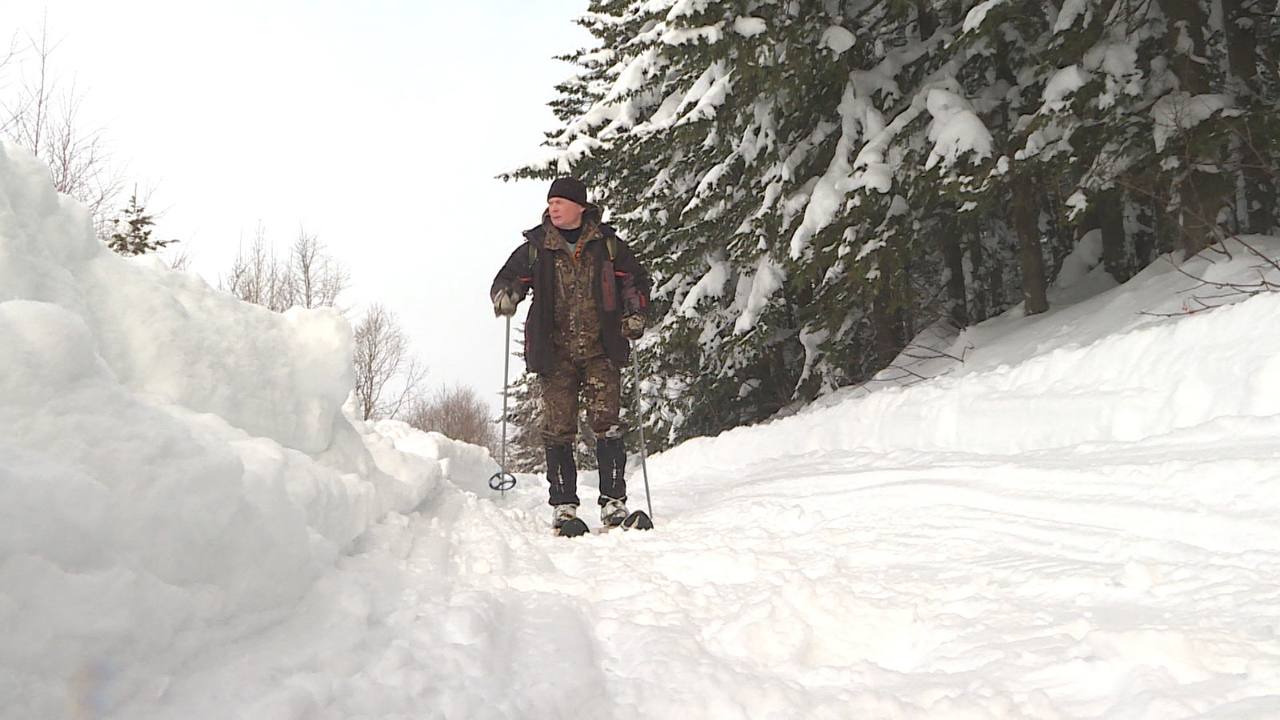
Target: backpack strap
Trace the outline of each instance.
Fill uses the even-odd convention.
[[[528,275],[522,275],[517,279],[527,287],[531,286],[533,282],[535,269],[535,264],[537,257],[537,246],[533,243],[528,241]]]

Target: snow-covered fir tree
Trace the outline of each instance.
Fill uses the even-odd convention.
[[[589,181],[613,221],[654,273],[656,319],[640,360],[652,396],[646,422],[663,443],[756,421],[835,388],[862,382],[892,363],[922,330],[946,333],[1019,305],[1029,315],[1048,307],[1051,284],[1069,258],[1082,274],[1098,264],[1121,281],[1172,247],[1193,253],[1226,233],[1263,231],[1276,225],[1277,22],[1274,4],[1241,0],[1068,0],[1064,2],[900,0],[611,0],[594,2],[581,22],[600,43],[569,56],[581,72],[559,86],[554,108],[563,126],[547,134],[554,157],[513,175],[544,178],[571,172]]]

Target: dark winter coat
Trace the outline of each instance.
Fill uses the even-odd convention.
[[[532,303],[526,320],[524,346],[526,365],[531,372],[542,374],[551,370],[557,354],[555,339],[565,337],[565,328],[557,326],[557,316],[562,326],[567,316],[559,288],[564,287],[563,277],[557,275],[557,267],[571,267],[567,263],[590,263],[590,273],[594,305],[578,316],[589,317],[591,327],[598,325],[599,343],[605,355],[620,367],[630,363],[630,343],[621,333],[621,318],[629,312],[646,313],[650,288],[649,276],[639,264],[630,248],[617,237],[613,228],[600,222],[599,210],[589,205],[583,217],[583,231],[574,258],[545,213],[542,224],[524,232],[525,242],[512,253],[493,281],[490,297],[504,288],[523,298],[530,289],[533,293]],[[560,352],[570,354],[567,348],[560,348]]]

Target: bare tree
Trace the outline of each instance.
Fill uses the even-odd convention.
[[[485,447],[493,454],[497,451],[498,435],[490,408],[472,387],[461,385],[438,388],[431,398],[418,398],[411,403],[406,418],[407,423],[420,430],[438,432],[453,439]]]
[[[295,306],[308,308],[325,307],[336,307],[337,298],[348,285],[349,274],[345,267],[325,251],[324,245],[302,228],[287,257],[281,260],[266,239],[264,228],[259,224],[253,241],[247,252],[242,248],[235,260],[228,276],[220,280],[220,287],[245,301],[261,305],[279,313]]]
[[[47,19],[37,36],[28,36],[21,52],[34,58],[28,63],[19,63],[20,67],[33,67],[29,74],[24,72],[18,87],[11,97],[0,99],[0,131],[49,165],[56,190],[80,200],[90,209],[100,236],[104,237],[110,222],[109,214],[124,185],[121,175],[113,165],[101,129],[86,130],[80,118],[83,96],[73,83],[64,92],[52,74],[51,56],[57,47],[49,41]],[[16,41],[7,53],[0,52],[0,65],[21,55],[13,55],[18,49]]]
[[[326,253],[323,245],[314,234],[309,234],[300,226],[299,234],[292,247],[289,265],[290,283],[294,296],[294,304],[307,308],[336,306],[337,297],[347,287],[350,277],[347,270]]]
[[[185,272],[190,270],[193,260],[192,255],[188,249],[183,249],[175,252],[168,257],[164,258],[165,264],[172,270]]]
[[[15,32],[10,38],[7,49],[0,49],[0,73],[4,70],[17,55],[18,41],[18,34]],[[0,114],[0,133],[7,133],[7,118]],[[3,82],[4,77],[0,74],[0,91],[4,90],[5,86]]]
[[[289,282],[289,274],[281,265],[272,249],[267,245],[264,228],[259,224],[252,243],[246,253],[243,247],[239,251],[228,276],[220,280],[220,287],[244,301],[260,305],[277,312],[282,312],[292,306],[292,292],[287,286]]]
[[[411,398],[417,396],[419,387],[426,373],[425,368],[411,355],[407,339],[394,314],[379,303],[370,306],[355,329],[355,345],[354,360],[356,380],[355,389],[363,419],[395,418]]]

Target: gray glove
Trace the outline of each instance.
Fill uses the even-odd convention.
[[[643,315],[637,313],[625,316],[622,320],[621,332],[629,340],[637,340],[642,336],[645,329],[645,319]]]
[[[509,317],[514,315],[516,311],[518,300],[512,292],[508,290],[500,290],[492,297],[495,317],[505,316]]]

